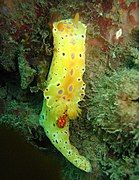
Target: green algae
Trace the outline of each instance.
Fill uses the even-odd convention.
[[[33,80],[36,73],[36,71],[30,67],[27,61],[23,55],[20,55],[18,58],[19,74],[20,72],[21,82],[21,87],[22,89],[26,89]]]

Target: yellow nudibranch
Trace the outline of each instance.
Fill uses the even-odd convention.
[[[77,118],[81,111],[79,107],[78,102],[82,100],[85,94],[85,84],[82,79],[83,74],[85,70],[85,49],[86,29],[85,25],[79,21],[79,14],[76,14],[74,19],[62,20],[53,24],[54,48],[54,53],[52,62],[49,73],[47,82],[47,86],[44,91],[44,98],[42,110],[40,116],[40,123],[44,130],[46,134],[52,143],[69,161],[77,167],[87,172],[91,172],[92,168],[90,163],[84,156],[80,155],[77,149],[70,143],[69,136],[69,120]]]

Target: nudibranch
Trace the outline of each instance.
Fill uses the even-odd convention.
[[[77,13],[74,19],[68,19],[53,23],[54,50],[52,62],[48,76],[47,84],[44,93],[44,98],[42,110],[40,116],[40,123],[44,130],[46,134],[52,143],[69,161],[77,167],[87,172],[91,172],[92,168],[90,163],[84,156],[80,155],[76,147],[71,144],[69,138],[69,120],[76,119],[81,112],[79,107],[78,102],[82,100],[85,94],[85,84],[83,81],[82,77],[85,70],[85,49],[86,29],[85,25],[79,21],[79,14]]]

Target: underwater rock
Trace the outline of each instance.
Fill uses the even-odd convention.
[[[126,151],[131,152],[136,149],[136,140],[133,138],[137,135],[131,133],[137,129],[138,129],[139,123],[139,71],[134,69],[130,70],[124,69],[113,73],[111,77],[106,75],[101,78],[96,85],[96,91],[94,96],[91,100],[92,104],[88,112],[88,118],[92,123],[93,127],[93,131],[97,132],[102,140],[106,142],[112,147],[115,152],[124,153]]]

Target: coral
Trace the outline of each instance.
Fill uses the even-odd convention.
[[[19,71],[21,79],[21,87],[22,89],[26,89],[33,80],[34,78],[35,73],[36,75],[36,71],[30,67],[27,61],[28,60],[26,60],[24,55],[20,55],[18,58]]]
[[[139,53],[137,48],[131,48],[131,49],[130,53],[131,52],[130,56],[127,57],[130,58],[131,63],[133,63],[136,68],[139,69]]]
[[[42,88],[44,81],[44,76],[46,76],[48,69],[49,63],[48,59],[51,54],[51,50],[50,46],[51,42],[49,42],[50,38],[49,33],[49,28],[46,17],[47,17],[47,2],[44,3],[43,1],[39,2],[24,2],[24,3],[17,1],[9,3],[7,1],[2,5],[0,7],[1,15],[0,17],[2,21],[0,25],[1,28],[0,33],[2,41],[1,42],[1,52],[0,63],[3,68],[7,71],[17,71],[17,60],[19,67],[19,71],[21,78],[21,88],[25,89],[30,86],[34,79],[34,74],[36,80],[35,84],[33,83],[34,88],[36,86],[37,91]],[[43,76],[40,68],[41,64],[47,65],[43,70]]]
[[[136,127],[136,123],[138,123],[138,112],[139,108],[138,103],[139,94],[138,90],[139,86],[139,72],[135,70],[130,70],[130,71],[125,69],[118,72],[113,73],[113,75],[109,77],[110,76],[105,76],[100,80],[98,85],[96,85],[96,91],[97,91],[93,99],[92,100],[93,104],[93,108],[91,107],[94,110],[90,112],[91,113],[91,117],[93,116],[94,118],[92,123],[105,130],[111,133],[117,133],[114,131],[125,132],[129,132]],[[118,131],[118,127],[120,128]],[[107,108],[110,107],[112,108]],[[89,118],[89,113],[88,115]]]
[[[35,94],[35,99],[29,95],[27,96],[24,89],[24,91],[21,90],[20,85],[19,87],[15,86],[13,86],[8,82],[10,78],[8,78],[7,81],[7,85],[0,88],[0,94],[2,99],[0,99],[0,106],[1,104],[0,111],[0,126],[5,125],[3,126],[9,127],[18,131],[23,135],[25,136],[28,141],[38,148],[42,148],[44,149],[46,147],[47,141],[43,141],[44,137],[45,137],[40,127],[38,122],[39,114],[41,106],[42,105],[38,103],[36,106],[36,100],[37,96]],[[38,102],[41,102],[42,98],[39,94],[38,98]]]
[[[139,115],[139,102],[138,104],[139,96],[139,72],[134,69],[131,70],[123,69],[113,73],[111,76],[104,75],[96,84],[94,96],[90,99],[91,103],[87,115],[88,119],[92,122],[93,131],[99,138],[102,142],[106,143],[109,148],[109,153],[116,158],[113,161],[113,158],[107,158],[106,161],[110,161],[109,163],[111,168],[108,170],[105,169],[105,171],[110,173],[111,179],[117,179],[129,175],[129,176],[133,175],[133,168],[136,168],[136,165],[133,164],[138,156],[137,150],[138,148],[138,137]],[[127,173],[126,167],[129,162],[130,164]],[[119,157],[127,158],[123,160],[119,159]],[[119,165],[119,170],[116,170]],[[115,171],[113,168],[116,166]]]

